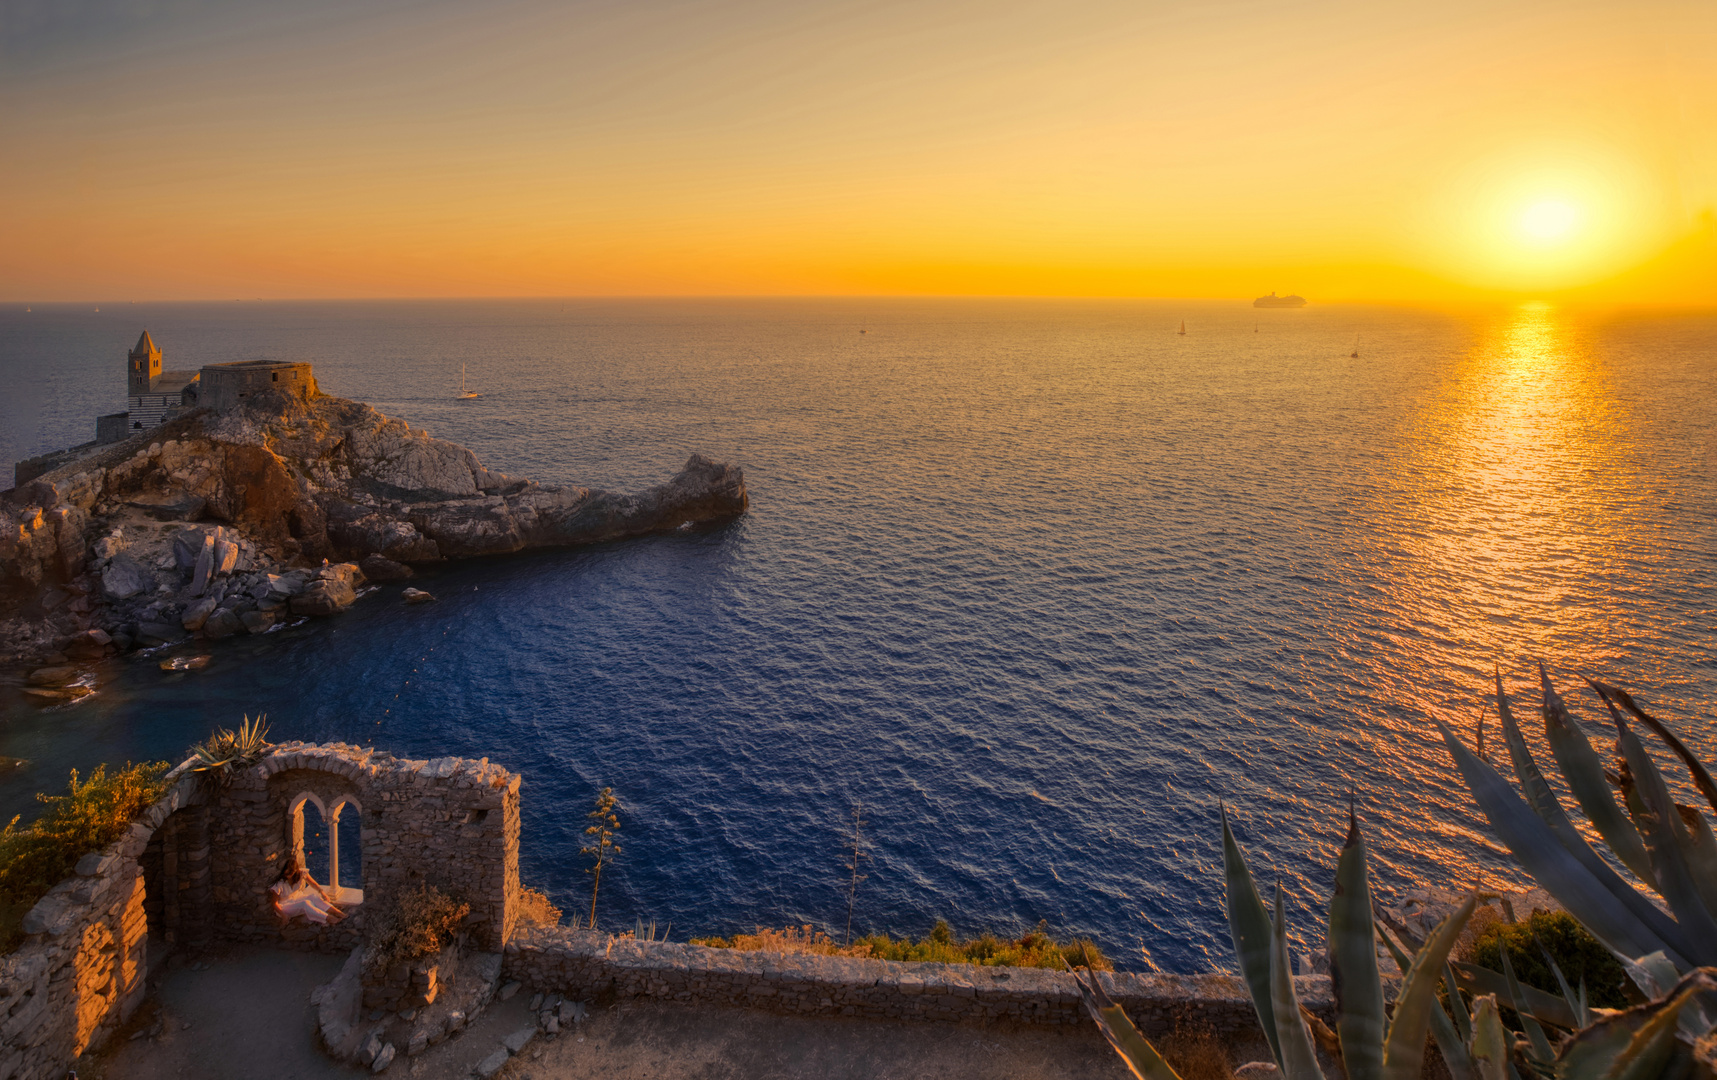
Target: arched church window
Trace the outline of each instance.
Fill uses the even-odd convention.
[[[289,812],[291,855],[294,864],[304,869],[316,883],[324,887],[336,903],[347,908],[363,901],[362,881],[361,805],[350,795],[339,796],[329,808],[314,793],[304,792],[292,801]]]

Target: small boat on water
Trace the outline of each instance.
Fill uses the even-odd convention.
[[[1358,358],[1359,356],[1358,348],[1359,336],[1356,334],[1353,350],[1350,355],[1351,358]]]
[[[1180,327],[1178,331],[1178,335],[1185,336],[1187,332],[1184,318],[1181,322]]]
[[[466,382],[466,377],[465,364],[461,365],[461,382],[460,391],[458,395],[458,399],[474,399],[482,396],[479,392],[468,390]]]
[[[1252,305],[1256,308],[1302,308],[1307,305],[1306,299],[1298,295],[1278,296],[1273,292],[1267,296],[1262,296],[1255,299]]]

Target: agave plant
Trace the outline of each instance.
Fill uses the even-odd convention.
[[[1618,862],[1662,899],[1662,906],[1619,874],[1586,842],[1548,785],[1515,720],[1498,671],[1496,682],[1497,712],[1520,791],[1439,722],[1446,746],[1493,829],[1524,867],[1564,908],[1617,956],[1647,1004],[1595,1018],[1556,970],[1564,994],[1561,1008],[1552,996],[1520,989],[1505,960],[1501,987],[1492,973],[1467,968],[1463,985],[1471,992],[1502,990],[1521,1018],[1527,1039],[1516,1053],[1528,1067],[1566,1077],[1651,1076],[1692,1067],[1696,1043],[1712,1033],[1717,1017],[1701,999],[1717,982],[1717,840],[1699,809],[1678,804],[1628,718],[1652,732],[1686,765],[1695,788],[1717,811],[1717,786],[1704,766],[1662,722],[1644,711],[1628,692],[1596,680],[1586,680],[1616,727],[1618,761],[1608,771],[1540,665],[1541,709],[1547,742],[1570,792]],[[1541,1025],[1571,1029],[1554,1048]]]
[[[271,745],[266,739],[268,727],[265,715],[259,715],[254,722],[245,715],[238,730],[218,729],[204,742],[191,748],[192,771],[205,774],[223,783],[229,780],[234,769],[254,764],[259,761]]]
[[[1453,1067],[1471,1071],[1470,1061],[1507,1058],[1499,1021],[1475,1025],[1463,1036],[1438,1005],[1437,984],[1446,975],[1448,955],[1479,901],[1475,894],[1437,927],[1410,957],[1398,952],[1403,977],[1392,1014],[1386,1012],[1377,954],[1378,933],[1369,887],[1365,842],[1350,806],[1349,829],[1336,871],[1335,892],[1329,907],[1329,952],[1337,1015],[1334,1032],[1298,1002],[1293,989],[1280,887],[1267,911],[1223,812],[1223,835],[1228,919],[1241,970],[1276,1064],[1288,1080],[1325,1080],[1316,1052],[1319,1044],[1339,1059],[1348,1080],[1416,1080],[1421,1075],[1428,1036],[1434,1035]],[[1169,1080],[1177,1075],[1106,994],[1094,972],[1074,973],[1085,1005],[1112,1046],[1140,1080]]]

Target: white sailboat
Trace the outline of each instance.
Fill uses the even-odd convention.
[[[461,365],[461,382],[460,391],[458,395],[458,399],[474,399],[481,396],[479,392],[468,390],[466,382],[465,364]]]

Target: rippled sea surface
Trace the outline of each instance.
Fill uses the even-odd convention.
[[[1221,898],[1218,800],[1226,800],[1261,877],[1282,881],[1298,932],[1315,944],[1351,791],[1372,838],[1382,888],[1520,881],[1459,786],[1430,719],[1472,726],[1494,661],[1524,694],[1537,657],[1567,684],[1583,671],[1622,679],[1711,755],[1717,609],[1717,318],[1511,307],[1448,313],[1340,306],[1257,312],[1241,304],[955,301],[353,303],[0,308],[1,446],[7,459],[89,438],[95,414],[123,407],[122,357],[147,325],[174,368],[255,357],[312,360],[322,385],[469,446],[491,467],[541,480],[635,490],[666,479],[693,451],[745,467],[753,510],[724,529],[454,565],[424,575],[439,604],[405,608],[390,587],[343,616],[253,641],[218,643],[207,671],[166,675],[148,658],[113,662],[99,695],[46,712],[0,686],[0,751],[31,762],[0,783],[0,809],[28,812],[31,795],[98,761],[174,755],[215,724],[266,711],[278,737],[370,742],[402,754],[488,756],[525,774],[523,875],[573,911],[589,905],[579,835],[596,789],[611,784],[622,798],[624,855],[603,878],[603,921],[672,920],[674,937],[790,923],[845,927],[843,828],[862,802],[873,853],[857,893],[857,926],[918,935],[943,916],[962,932],[1051,927],[1093,935],[1124,967],[1196,970],[1232,965]],[[454,401],[461,363],[482,399]]]

